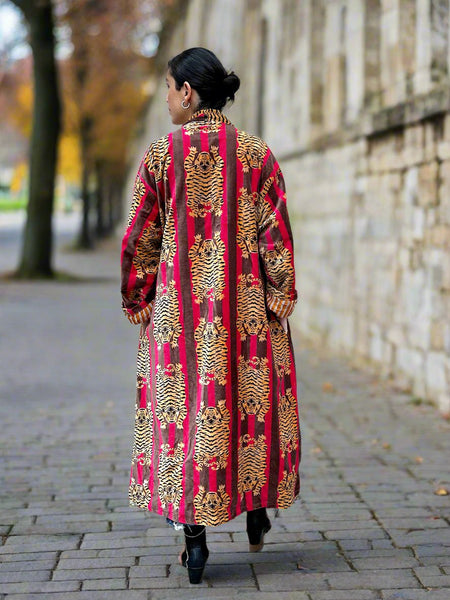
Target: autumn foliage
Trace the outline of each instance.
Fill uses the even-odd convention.
[[[91,247],[95,238],[111,231],[121,215],[122,190],[127,168],[127,153],[129,144],[149,97],[157,62],[148,56],[148,40],[158,40],[165,19],[175,20],[177,2],[149,0],[54,0],[53,4],[59,47],[66,50],[58,60],[58,66],[63,113],[63,125],[59,141],[58,172],[66,182],[79,185],[84,208],[79,240],[80,246]],[[7,118],[18,131],[28,137],[31,129],[33,97],[33,84],[29,68],[27,75],[15,72],[15,81],[10,91]]]
[[[76,132],[79,140],[81,160],[81,192],[84,209],[79,244],[84,247],[91,247],[94,233],[100,236],[110,232],[120,215],[121,191],[126,169],[126,160],[128,143],[146,101],[145,84],[150,75],[150,61],[140,51],[139,27],[142,23],[142,5],[151,10],[152,4],[147,5],[133,1],[117,0],[113,3],[102,0],[73,0],[59,6],[59,21],[68,28],[73,51],[62,70],[65,105],[68,109],[64,129]],[[93,229],[91,215],[96,208],[96,223]]]

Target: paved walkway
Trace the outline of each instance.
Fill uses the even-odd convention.
[[[319,354],[297,339],[297,366],[301,381],[303,449],[301,501],[275,519],[263,553],[248,555],[243,516],[208,533],[211,556],[201,586],[189,586],[186,573],[176,562],[181,536],[165,526],[161,518],[127,507],[127,492],[134,406],[134,365],[137,331],[120,315],[116,242],[95,253],[58,253],[58,267],[88,278],[78,283],[0,283],[0,418],[2,424],[0,490],[1,499],[0,600],[105,600],[196,599],[201,598],[253,600],[450,600],[450,497],[434,493],[450,486],[450,423],[441,418],[432,407],[420,404],[341,362]],[[7,262],[0,246],[0,267]],[[301,304],[294,319],[302,319]]]

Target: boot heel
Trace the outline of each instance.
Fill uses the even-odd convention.
[[[270,524],[268,527],[264,528],[260,534],[259,540],[258,543],[250,543],[250,539],[249,542],[249,552],[253,553],[258,552],[262,550],[264,546],[264,536],[271,528]],[[251,540],[254,541],[256,540]]]
[[[249,542],[249,552],[253,553],[261,551],[264,546],[264,536],[271,528],[271,523],[267,516],[267,513],[265,509],[257,509],[254,511],[247,512],[247,531]]]
[[[199,584],[201,583],[204,570],[204,566],[199,568],[192,567],[188,567],[188,571],[189,581],[192,584]]]
[[[191,554],[187,553],[186,559],[184,562],[184,566],[186,566],[188,571],[189,578],[190,584],[197,584],[201,583],[204,570],[209,554],[208,550],[203,551],[201,547],[195,547],[191,549]]]

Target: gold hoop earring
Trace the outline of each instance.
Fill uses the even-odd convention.
[[[183,101],[181,103],[182,108],[184,109],[188,109],[190,107],[190,103],[189,101],[186,107],[185,102],[183,98]]]

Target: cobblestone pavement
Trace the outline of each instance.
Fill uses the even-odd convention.
[[[429,407],[339,360],[323,355],[297,339],[297,367],[300,378],[303,443],[302,498],[290,509],[271,516],[273,526],[262,554],[248,554],[243,516],[208,532],[211,554],[201,586],[189,586],[186,571],[176,564],[181,535],[165,526],[163,519],[128,507],[127,492],[133,420],[134,372],[137,332],[121,315],[118,290],[117,243],[93,253],[58,253],[58,267],[86,277],[78,283],[0,283],[0,348],[1,488],[0,600],[150,600],[203,598],[253,600],[450,600],[450,497],[434,493],[441,488],[449,488],[450,424]],[[302,318],[301,303],[292,321]]]

